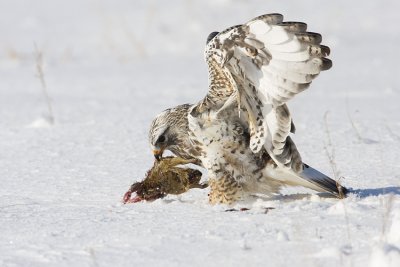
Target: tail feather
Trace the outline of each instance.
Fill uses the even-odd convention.
[[[300,177],[314,185],[313,189],[321,192],[325,192],[330,193],[340,198],[342,198],[346,196],[348,190],[337,182],[324,174],[304,163],[304,167],[303,171],[299,174]]]
[[[337,182],[324,174],[306,164],[303,164],[303,170],[299,173],[295,172],[291,169],[277,168],[269,168],[265,169],[266,173],[266,176],[278,181],[284,184],[294,186],[301,186],[315,190],[321,192],[329,193],[339,198],[343,198],[347,195],[348,190]]]

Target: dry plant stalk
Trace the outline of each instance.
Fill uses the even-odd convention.
[[[355,124],[351,116],[348,105],[348,100],[347,97],[345,103],[346,107],[346,111],[348,118],[355,133],[357,137],[357,138],[360,142],[364,142],[364,140],[359,131],[355,125]]]
[[[331,136],[328,124],[328,116],[329,112],[328,111],[324,114],[325,132],[326,130],[327,139],[327,143],[324,147],[325,150],[334,175],[334,178],[338,186],[338,190],[341,197],[339,198],[344,198],[344,195],[341,187],[339,182],[342,178],[338,169],[337,166],[335,158],[335,151],[334,147],[332,143]],[[350,233],[349,220],[346,206],[344,200],[343,202],[343,206],[346,225],[346,227],[348,239],[351,245],[351,237]]]
[[[335,151],[334,147],[332,143],[330,132],[328,124],[328,116],[329,112],[326,112],[324,115],[325,130],[327,138],[327,142],[324,147],[326,153],[329,160],[329,162],[336,182],[339,186],[339,183],[342,178],[341,176],[340,178],[340,173],[337,167],[335,159]],[[330,151],[329,149],[330,147]]]
[[[400,136],[399,136],[393,132],[391,128],[389,126],[385,120],[384,124],[389,134],[391,135],[392,139],[397,140],[395,141],[400,141]]]
[[[48,110],[48,118],[47,118],[50,124],[54,124],[54,118],[53,111],[51,103],[51,100],[47,91],[47,88],[44,76],[43,65],[43,55],[42,51],[40,51],[35,43],[34,45],[35,49],[36,68],[37,72],[37,76],[39,79],[41,84],[43,95],[44,95]]]
[[[388,228],[390,227],[391,223],[390,217],[393,206],[394,201],[395,197],[394,194],[390,193],[388,197],[386,202],[383,203],[385,209],[384,211],[383,218],[382,231],[381,236],[381,240],[382,242],[386,242],[387,232]]]
[[[125,33],[131,44],[132,44],[140,58],[145,58],[147,57],[147,53],[146,48],[143,41],[142,41],[137,38],[136,37],[135,32],[130,29],[129,25],[125,19],[123,18],[121,18],[121,22],[123,26],[123,29]]]

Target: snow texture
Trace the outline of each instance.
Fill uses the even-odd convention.
[[[399,55],[400,30],[399,2],[394,0],[348,1],[293,0],[249,1],[228,0],[114,1],[75,0],[65,1],[43,0],[0,0],[0,266],[357,266],[400,266],[400,102]],[[298,188],[284,190],[280,196],[247,204],[249,211],[225,212],[226,207],[207,204],[207,190],[194,189],[180,196],[172,196],[150,203],[121,205],[121,198],[133,182],[143,178],[153,159],[147,141],[147,131],[153,117],[164,109],[178,104],[198,101],[207,91],[207,70],[202,55],[208,33],[244,22],[260,14],[273,12],[283,13],[287,20],[307,21],[310,31],[322,32],[325,44],[332,49],[333,68],[317,77],[311,88],[288,103],[298,130],[294,138],[305,162],[331,176],[343,177],[342,182],[354,191],[344,200],[329,198]],[[43,52],[43,75],[53,111],[50,115],[37,68],[37,52]]]

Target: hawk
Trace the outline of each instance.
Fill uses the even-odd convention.
[[[205,51],[205,59],[208,66],[209,78],[209,89],[206,97],[196,104],[186,104],[165,110],[153,120],[149,133],[149,141],[155,156],[158,160],[166,149],[184,159],[194,159],[197,164],[207,169],[210,187],[209,200],[211,204],[231,204],[250,195],[263,194],[269,195],[278,193],[282,186],[302,186],[321,192],[326,192],[342,198],[347,190],[332,179],[304,163],[291,137],[295,132],[295,127],[286,103],[296,95],[309,87],[312,81],[320,72],[331,68],[333,62],[326,58],[330,52],[329,48],[321,44],[322,38],[320,34],[306,31],[307,25],[301,22],[284,22],[282,14],[266,14],[255,18],[244,24],[231,27],[221,32],[213,32],[208,36]]]

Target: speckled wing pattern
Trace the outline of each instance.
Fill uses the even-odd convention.
[[[246,111],[250,134],[250,148],[255,154],[264,147],[278,166],[292,169],[297,172],[301,171],[303,167],[300,155],[289,135],[294,129],[290,113],[286,103],[296,95],[308,88],[312,81],[321,71],[329,69],[332,65],[331,61],[325,57],[331,52],[328,47],[321,45],[322,38],[320,34],[306,31],[307,24],[299,22],[284,22],[281,14],[267,14],[255,18],[247,23],[229,28],[219,33],[208,42],[205,53],[206,61],[209,67],[209,73],[210,85],[208,95],[196,107],[199,112],[222,109],[234,98],[238,105]]]

